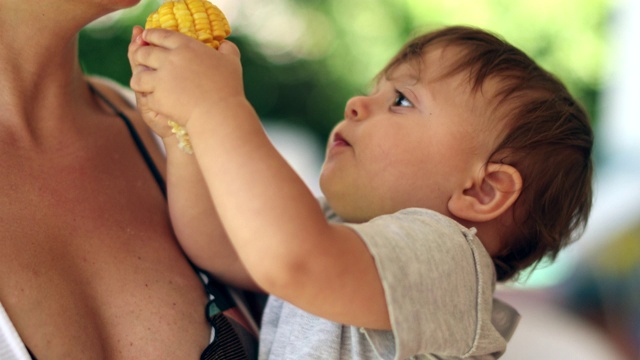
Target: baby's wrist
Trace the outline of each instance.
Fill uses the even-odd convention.
[[[226,122],[224,123],[234,121],[234,114],[244,111],[241,109],[253,109],[252,105],[249,102],[244,96],[238,96],[236,97],[227,97],[220,99],[215,99],[212,101],[208,101],[204,106],[200,106],[194,109],[183,126],[188,129],[199,126],[199,123]]]
[[[201,138],[207,139],[207,142],[218,143],[218,141],[229,137],[234,137],[244,132],[249,124],[246,119],[249,117],[253,117],[257,119],[257,114],[246,98],[240,97],[236,98],[227,98],[223,101],[218,99],[214,102],[210,102],[203,106],[199,106],[191,112],[184,126],[188,134],[194,135],[196,143]],[[193,141],[190,137],[188,140]]]

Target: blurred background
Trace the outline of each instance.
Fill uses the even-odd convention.
[[[440,1],[414,0],[213,0],[227,16],[233,30],[231,38],[241,48],[247,95],[259,114],[272,141],[300,174],[314,193],[319,194],[317,178],[323,157],[325,139],[335,123],[342,118],[345,102],[351,96],[366,92],[371,79],[410,36],[421,31],[454,24],[478,26],[498,34],[527,53],[545,68],[558,76],[589,111],[596,134],[596,194],[591,220],[582,238],[571,246],[552,264],[542,264],[515,282],[498,286],[497,295],[515,306],[524,316],[503,359],[640,360],[640,109],[638,105],[640,98],[640,0],[456,0]],[[137,6],[93,22],[81,33],[80,56],[86,73],[109,77],[127,86],[130,74],[126,53],[132,25],[143,25],[147,15],[163,1],[144,0]]]

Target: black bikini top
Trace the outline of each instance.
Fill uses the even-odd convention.
[[[166,185],[164,179],[159,171],[135,128],[129,118],[120,111],[118,107],[117,107],[93,86],[89,83],[87,83],[92,93],[101,99],[116,115],[122,119],[135,143],[147,166],[151,172],[163,195],[166,199]]]

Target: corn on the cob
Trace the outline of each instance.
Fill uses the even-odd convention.
[[[178,31],[191,37],[197,39],[211,47],[217,48],[222,40],[229,36],[231,32],[229,24],[225,16],[219,8],[206,0],[176,0],[165,2],[154,12],[149,15],[144,28],[163,28]]]
[[[162,28],[177,31],[196,39],[213,48],[217,49],[221,41],[230,35],[231,31],[228,21],[222,11],[216,6],[206,0],[169,0],[164,3],[155,11],[149,15],[146,21],[145,28]],[[169,124],[179,141],[179,147],[187,153],[191,154],[192,150],[188,134],[185,129],[178,124],[170,120]]]

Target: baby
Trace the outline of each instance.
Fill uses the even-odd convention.
[[[131,86],[138,94],[138,104],[149,125],[163,138],[167,149],[169,206],[175,231],[186,253],[198,265],[230,284],[271,294],[262,320],[260,359],[446,359],[465,358],[494,359],[502,354],[519,318],[514,309],[492,297],[496,281],[506,281],[544,257],[552,258],[584,228],[591,207],[592,133],[586,113],[558,80],[519,50],[499,38],[479,29],[455,26],[430,32],[410,40],[377,76],[371,93],[348,100],[343,117],[330,135],[320,181],[323,197],[317,200],[266,137],[258,117],[244,94],[239,49],[227,40],[216,51],[182,34],[164,30],[135,28],[128,53],[133,71]],[[166,122],[171,119],[188,129],[195,155],[182,154]]]

